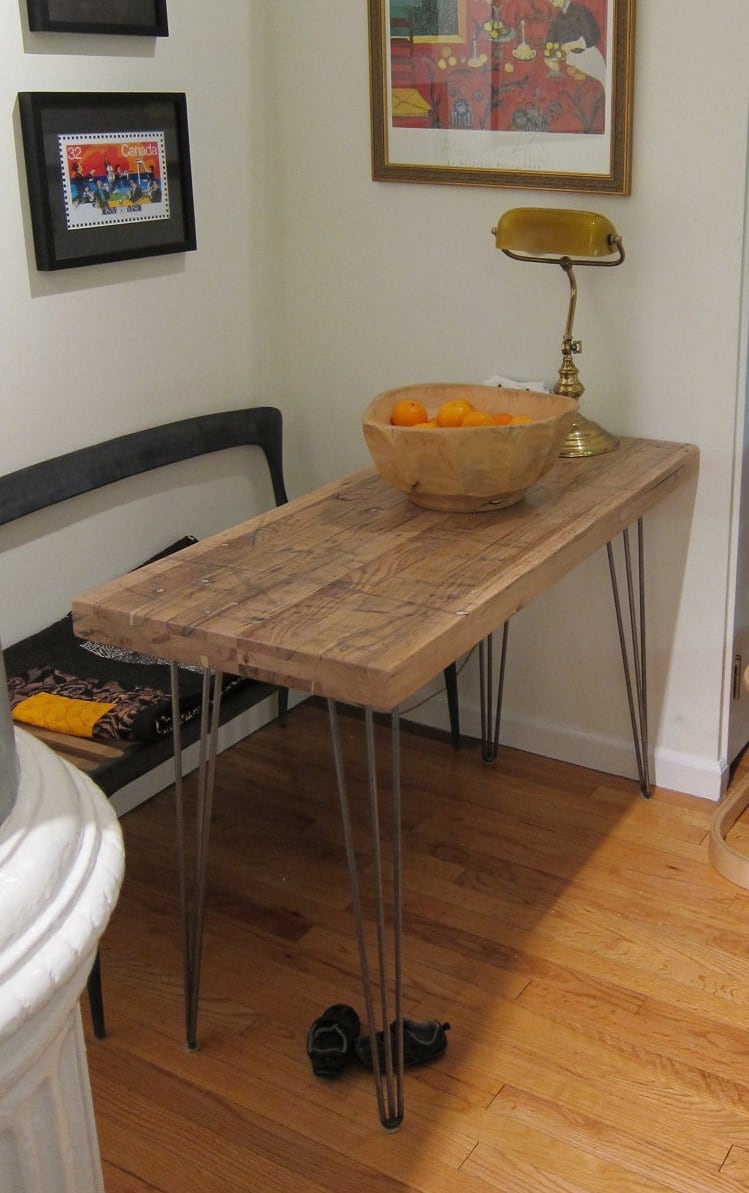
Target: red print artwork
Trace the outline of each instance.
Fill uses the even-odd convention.
[[[392,128],[414,128],[579,134],[606,133],[607,27],[612,0],[505,0],[493,4],[483,0],[388,0]]]

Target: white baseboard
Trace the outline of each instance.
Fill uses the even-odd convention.
[[[711,763],[706,759],[665,749],[657,749],[655,756],[655,782],[659,787],[718,802],[725,793],[729,778],[729,766],[727,760]]]
[[[503,711],[500,737],[502,743],[510,747],[611,774],[635,779],[637,774],[631,739],[616,739],[581,732],[567,726],[516,716]],[[651,762],[653,783],[658,787],[717,802],[725,793],[728,777],[728,765],[657,747]],[[175,778],[173,764],[170,759],[151,772],[123,788],[112,797],[111,803],[119,818],[171,784]],[[234,745],[274,719],[277,710],[276,697],[272,696],[220,728],[218,752]],[[418,723],[447,731],[449,724],[446,701],[441,694],[410,710],[404,709],[404,717]],[[462,733],[476,738],[480,737],[480,717],[478,708],[462,697],[460,708]],[[183,762],[184,773],[188,774],[198,766],[199,744],[195,743],[184,751]],[[288,705],[292,707],[308,697],[304,692],[290,692]]]
[[[638,778],[632,738],[617,739],[582,732],[571,727],[539,720],[514,716],[503,709],[500,742],[510,747],[618,776]],[[657,747],[651,757],[651,780],[658,787],[717,802],[724,794],[728,778],[728,764]],[[446,702],[444,698],[430,700],[405,716],[420,723],[445,730],[449,728]],[[461,730],[466,736],[480,737],[480,711],[462,696],[460,704]]]

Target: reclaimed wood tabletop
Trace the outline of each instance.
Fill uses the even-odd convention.
[[[73,602],[74,628],[79,636],[233,674],[243,675],[384,711],[394,707],[639,518],[698,470],[699,452],[693,445],[624,438],[615,451],[593,458],[561,459],[515,506],[497,511],[468,514],[428,510],[411,503],[407,495],[387,487],[373,469],[353,474],[82,595]]]

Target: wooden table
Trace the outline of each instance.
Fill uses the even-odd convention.
[[[376,709],[393,714],[393,767],[395,1021],[400,1024],[400,779],[397,708],[407,697],[490,634],[600,547],[607,545],[641,786],[648,794],[642,516],[698,469],[698,450],[690,445],[628,439],[612,453],[592,458],[560,460],[518,505],[495,513],[455,514],[422,509],[367,470],[341,480],[79,597],[73,604],[74,629],[81,636],[143,651],[205,668],[205,695],[209,694],[209,670],[246,675],[328,698],[370,1035],[375,1026],[345,779],[338,740],[336,701],[364,705],[373,830],[373,864],[380,888],[376,913],[381,986],[385,987],[381,946],[385,931],[378,824],[379,808],[371,716]],[[206,862],[217,723],[215,708],[211,732],[204,714],[199,844],[192,911],[184,889],[188,1045],[195,1045]],[[390,1128],[402,1119],[402,1052],[397,1042],[393,1056],[385,1033],[384,1079],[375,1064],[381,1120]],[[622,532],[625,543],[627,609],[633,645],[629,648],[611,543]],[[638,559],[632,567],[627,528],[638,523]],[[181,774],[177,765],[178,811],[181,806]],[[383,1000],[380,1023],[390,1022]]]

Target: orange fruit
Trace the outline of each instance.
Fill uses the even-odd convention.
[[[505,412],[497,412],[492,415],[492,420],[495,425],[509,425],[511,421],[511,416]]]
[[[437,422],[440,427],[460,427],[463,416],[473,409],[472,404],[466,399],[454,399],[444,403],[440,408],[437,414]]]
[[[527,424],[533,422],[532,417],[527,415],[514,415],[510,421],[510,425],[516,425]]]
[[[491,415],[483,411],[477,410],[469,410],[463,417],[460,424],[463,427],[470,427],[489,426],[493,425],[493,420]]]
[[[412,399],[402,399],[397,402],[392,411],[390,420],[392,425],[404,427],[414,426],[427,421],[428,415],[425,407],[419,401]]]

